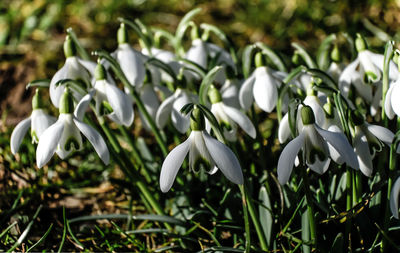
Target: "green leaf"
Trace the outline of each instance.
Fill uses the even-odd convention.
[[[50,85],[51,80],[49,79],[37,79],[39,80],[35,80],[27,84],[26,89],[28,89],[32,87],[41,87],[48,88]]]
[[[207,98],[209,86],[212,84],[215,78],[218,73],[222,68],[221,66],[216,66],[208,72],[206,76],[204,77],[200,86],[199,93],[199,100],[200,104],[205,105],[207,104]]]
[[[271,244],[272,230],[274,221],[273,219],[271,202],[267,191],[265,187],[266,186],[262,186],[259,193],[259,200],[261,201],[262,205],[260,203],[259,208],[259,212],[260,222],[266,239],[269,246]]]
[[[323,70],[327,70],[329,68],[330,60],[330,56],[331,50],[330,52],[332,42],[336,40],[336,36],[335,34],[331,34],[325,38],[319,47],[317,51],[317,61],[319,68]]]
[[[189,25],[189,23],[194,16],[200,13],[201,9],[202,8],[195,8],[186,14],[181,20],[176,30],[176,34],[175,36],[177,43],[181,43],[183,37],[185,32]]]
[[[182,67],[188,70],[198,74],[203,78],[205,77],[207,70],[203,68],[203,67],[196,63],[187,59],[181,58],[178,60],[181,61],[189,65],[190,65],[190,67],[184,66]]]
[[[337,91],[338,91],[337,85],[330,75],[329,75],[325,72],[321,70],[317,69],[309,68],[306,72],[310,75],[318,78],[329,87],[334,90]]]
[[[338,233],[332,245],[330,252],[334,253],[337,252],[342,252],[344,248],[344,237],[342,233]]]
[[[382,100],[381,104],[382,112],[382,119],[384,120],[386,119],[385,108],[385,104],[386,94],[389,88],[389,78],[390,62],[394,54],[394,50],[393,49],[394,45],[394,41],[388,41],[385,46],[384,59],[383,71],[382,80]]]
[[[181,109],[180,111],[181,113],[186,115],[191,112],[194,106],[194,104],[192,103],[191,103],[184,105]]]
[[[315,62],[305,49],[299,44],[295,42],[294,41],[291,45],[296,49],[298,53],[302,58],[308,67],[314,69],[318,68],[316,63]]]
[[[118,21],[127,25],[133,29],[137,34],[144,44],[150,55],[151,54],[151,50],[152,40],[151,42],[150,36],[146,36],[144,32],[143,32],[141,28],[137,23],[138,22],[133,22],[127,19],[123,18],[118,18]]]
[[[274,64],[277,69],[284,72],[288,72],[286,67],[283,61],[279,55],[273,50],[262,42],[258,42],[257,41],[256,46],[262,50],[262,53],[266,55]]]
[[[146,61],[147,64],[150,64],[159,68],[163,70],[172,78],[174,83],[177,82],[176,75],[172,68],[167,64],[161,61],[160,60],[153,57]]]
[[[204,115],[208,120],[218,140],[223,143],[226,143],[222,130],[217,120],[213,114],[206,106],[199,104],[197,105],[199,108],[203,113]]]
[[[133,215],[131,216],[132,220],[144,220],[174,224],[180,226],[184,226],[187,224],[183,221],[169,216],[158,215],[152,214],[143,214],[141,215]],[[82,216],[68,220],[70,224],[78,222],[95,220],[102,219],[128,219],[129,214],[107,214],[103,215],[96,215]]]
[[[309,209],[305,208],[301,218],[301,237],[303,242],[307,242],[310,241],[310,226],[309,219],[308,210]],[[303,253],[310,253],[311,251],[311,249],[309,245],[305,244],[303,244]]]

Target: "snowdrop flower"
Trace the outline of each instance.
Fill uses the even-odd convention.
[[[33,112],[32,110],[31,116],[23,120],[16,126],[11,135],[10,145],[11,147],[11,152],[15,155],[18,151],[21,143],[29,128],[31,128],[32,143],[38,143],[38,142],[42,135],[45,130],[57,120],[45,112],[42,101],[40,95],[40,88],[38,88],[32,100],[32,106]]]
[[[330,56],[332,61],[331,62],[328,68],[327,72],[337,83],[339,80],[339,78],[344,68],[343,62],[342,64],[341,61],[341,56],[340,51],[337,45],[335,44],[331,52]]]
[[[218,57],[215,64],[223,66],[224,70],[219,72],[215,78],[215,81],[221,84],[225,82],[226,78],[226,72],[228,68],[230,68],[235,71],[236,67],[231,56],[227,51],[220,47],[212,43],[208,43],[199,38],[197,38],[192,41],[192,45],[190,49],[186,52],[185,58],[191,61],[196,63],[205,69],[208,69],[209,57],[212,58]]]
[[[139,88],[138,92],[147,111],[152,118],[152,119],[156,119],[157,112],[160,106],[160,102],[157,95],[155,90],[153,84],[147,82],[140,88]],[[139,114],[146,129],[149,130],[151,129],[149,124],[140,111]]]
[[[307,92],[307,95],[304,100],[303,104],[311,107],[318,126],[324,126],[326,117],[324,109],[321,105],[319,97],[317,97],[316,93],[313,89],[313,85],[309,85]],[[288,114],[287,112],[282,119],[279,125],[278,132],[278,139],[280,143],[284,143],[291,136]],[[300,104],[297,110],[296,122],[298,131],[302,131],[301,130],[303,126],[301,119],[301,109],[304,105]]]
[[[400,79],[399,77],[396,81],[391,83],[389,88],[386,94],[385,101],[385,112],[389,119],[393,119],[395,115],[400,116]]]
[[[58,120],[52,125],[44,131],[39,141],[36,153],[36,161],[39,168],[43,167],[51,158],[56,152],[61,159],[65,158],[74,150],[80,150],[82,147],[82,138],[80,132],[82,132],[93,146],[99,156],[105,164],[109,164],[109,152],[105,142],[100,134],[94,129],[80,120],[73,113],[73,100],[72,95],[68,88],[67,88],[60,100],[59,111],[60,109],[60,114]]]
[[[160,187],[162,192],[166,192],[170,189],[183,162],[183,161],[189,152],[189,166],[194,172],[199,171],[199,169],[210,169],[207,173],[214,174],[219,169],[231,182],[238,184],[243,184],[243,174],[238,159],[230,149],[224,144],[210,136],[204,129],[204,118],[199,109],[195,107],[192,112],[190,124],[192,131],[188,139],[179,145],[170,152],[164,161],[161,169],[160,180]]]
[[[117,61],[120,65],[123,72],[131,85],[137,87],[142,85],[145,78],[146,72],[144,63],[142,58],[142,54],[133,49],[128,43],[128,35],[124,24],[122,22],[117,34],[118,40],[118,49],[111,54]]]
[[[396,219],[399,219],[399,202],[400,184],[400,176],[395,182],[393,185],[390,196],[390,209],[393,215]]]
[[[239,95],[239,100],[241,105],[243,109],[248,110],[252,104],[255,99],[256,104],[264,111],[270,112],[274,109],[277,103],[278,99],[278,89],[281,85],[282,80],[286,74],[282,72],[273,70],[263,65],[262,60],[262,53],[256,53],[256,65],[257,67],[250,76],[243,84],[240,90]]]
[[[328,146],[328,143],[332,145],[340,154],[348,165],[353,168],[358,168],[358,163],[357,158],[351,146],[344,135],[340,133],[327,131],[319,127],[315,122],[315,116],[310,106],[304,106],[301,110],[301,118],[304,126],[298,136],[286,145],[279,158],[277,167],[278,179],[281,184],[285,184],[288,181],[293,168],[294,163],[300,149],[302,149],[305,158],[305,162],[310,169],[322,175],[328,169],[330,162]]]
[[[64,52],[66,59],[66,61],[63,67],[57,71],[51,80],[49,90],[51,101],[54,106],[58,108],[60,103],[60,99],[65,89],[65,85],[60,85],[56,86],[57,82],[64,79],[72,79],[78,81],[82,84],[84,90],[87,90],[90,86],[91,81],[91,77],[89,69],[92,69],[94,63],[80,59],[76,54],[76,48],[72,40],[67,35],[64,45]],[[75,101],[79,101],[83,96],[77,92],[73,92],[73,94]]]
[[[175,128],[181,133],[185,133],[188,129],[190,125],[189,115],[183,115],[180,111],[185,104],[196,102],[197,98],[196,96],[190,93],[186,90],[181,88],[177,88],[174,94],[165,99],[161,104],[156,114],[156,124],[160,129],[164,128],[167,123],[170,117]]]
[[[229,141],[237,141],[237,125],[239,125],[248,135],[254,139],[256,136],[256,130],[252,122],[247,116],[237,109],[233,107],[226,105],[222,100],[221,93],[214,87],[216,86],[211,85],[208,93],[211,103],[211,111],[214,115],[218,122],[222,126],[224,137]],[[211,126],[207,120],[207,131],[210,132]]]
[[[113,121],[120,125],[130,126],[133,122],[134,117],[134,113],[130,97],[121,90],[112,82],[110,82],[105,69],[100,62],[96,67],[95,71],[95,76],[96,80],[93,89],[88,94],[84,96],[77,106],[76,110],[78,119],[82,120],[84,113],[89,105],[90,102],[93,98],[95,101],[95,108],[97,116],[102,116],[106,115]]]
[[[228,70],[226,71],[227,75],[227,78],[220,90],[222,98],[225,104],[233,107],[237,109],[241,109],[240,103],[239,100],[239,92],[242,82],[242,81],[237,80],[233,71]]]
[[[379,107],[379,103],[382,95],[382,89],[381,80],[384,62],[384,56],[382,55],[373,53],[367,49],[366,43],[361,35],[357,34],[356,45],[358,53],[358,57],[344,69],[339,79],[339,87],[342,93],[348,98],[351,87],[349,86],[353,85],[357,93],[369,104],[371,104],[371,114],[375,115]],[[398,80],[398,71],[393,61],[390,62],[389,81]],[[375,91],[373,86],[376,86]]]
[[[387,128],[376,125],[369,124],[365,122],[362,116],[357,112],[352,113],[352,121],[354,124],[353,134],[354,136],[353,141],[354,149],[356,153],[359,163],[361,172],[368,177],[372,174],[373,170],[373,166],[372,161],[375,151],[376,150],[380,150],[382,147],[382,142],[389,146],[390,146],[394,138],[394,134],[389,130]],[[399,152],[399,149],[396,151]]]

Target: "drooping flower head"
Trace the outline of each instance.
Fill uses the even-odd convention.
[[[74,151],[82,149],[82,138],[80,132],[86,137],[93,146],[95,150],[104,163],[108,165],[109,159],[109,152],[105,142],[101,135],[94,129],[77,118],[74,114],[74,104],[72,94],[67,87],[60,101],[59,109],[60,113],[58,120],[44,131],[39,141],[36,153],[36,158],[37,166],[40,168],[48,162],[56,152],[61,159],[65,158]]]
[[[164,161],[161,169],[160,180],[160,187],[162,192],[166,192],[170,189],[183,162],[183,161],[189,152],[189,168],[195,172],[201,169],[207,170],[209,174],[214,174],[219,169],[231,182],[238,184],[243,184],[243,176],[239,162],[237,158],[231,150],[226,145],[210,136],[205,130],[205,122],[204,117],[199,109],[195,107],[192,112],[190,118],[190,124],[192,131],[188,139],[179,145],[170,152]]]
[[[41,96],[41,89],[37,88],[34,96],[32,100],[32,111],[31,116],[23,120],[16,126],[11,135],[10,146],[11,144],[11,152],[15,155],[18,151],[21,143],[27,132],[29,128],[31,129],[30,134],[31,132],[32,142],[37,143],[45,130],[57,120],[46,113],[43,102]]]

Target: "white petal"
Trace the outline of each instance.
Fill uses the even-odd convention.
[[[140,95],[146,109],[150,115],[153,119],[157,116],[156,115],[158,108],[160,105],[160,103],[152,85],[150,84],[145,84],[142,88],[140,92]]]
[[[129,82],[134,86],[138,86],[142,85],[145,77],[145,67],[140,53],[136,51],[127,44],[121,44],[116,52],[117,59],[120,64],[122,70],[126,76]]]
[[[81,59],[77,57],[78,62],[86,68],[93,77],[94,75],[95,69],[97,65],[97,63],[90,61]]]
[[[319,126],[323,126],[325,122],[325,114],[324,110],[321,105],[318,97],[317,96],[309,95],[308,97],[307,95],[303,102],[306,105],[310,106],[312,109],[314,113],[317,125]]]
[[[393,119],[395,115],[395,113],[392,107],[391,101],[392,93],[393,89],[397,83],[398,82],[391,84],[390,87],[387,92],[385,98],[385,105],[384,103],[385,108],[385,112],[387,116],[389,119]]]
[[[389,146],[391,145],[395,136],[390,130],[384,127],[376,125],[368,124],[367,125],[367,129],[375,136],[383,142]]]
[[[73,120],[77,127],[89,141],[93,146],[95,150],[99,156],[106,165],[108,165],[109,161],[109,152],[106,144],[103,138],[95,129],[88,125],[76,119]]]
[[[215,168],[215,164],[206,146],[203,136],[202,131],[192,131],[190,135],[191,141],[192,139],[191,144],[189,150],[189,165],[192,171],[196,173],[198,173],[199,172],[195,166],[196,162],[201,158],[210,163],[211,170],[209,171],[214,172]]]
[[[164,128],[167,122],[171,115],[172,107],[175,100],[175,96],[173,95],[171,95],[162,102],[157,111],[156,116],[156,121],[157,127],[161,129]]]
[[[378,65],[382,66],[381,68],[383,68],[383,58],[381,62],[372,62],[372,60],[370,56],[370,52],[369,50],[365,50],[358,53],[358,59],[360,60],[360,64],[364,73],[366,72],[370,72],[374,74],[376,77],[371,81],[375,82],[379,81],[381,78],[381,70],[374,65]]]
[[[11,147],[11,151],[14,155],[18,152],[20,144],[21,144],[23,139],[31,125],[31,117],[28,117],[17,124],[17,125],[14,129],[11,135],[10,145]]]
[[[187,52],[185,58],[196,63],[202,67],[206,69],[207,69],[207,58],[208,56],[206,47],[205,42],[204,42],[200,39],[196,39],[192,41],[192,46]]]
[[[239,87],[238,83],[233,80],[227,79],[224,84],[221,88],[220,90],[222,98],[225,104],[231,106],[235,108],[240,109],[239,96]]]
[[[242,108],[247,111],[251,106],[254,100],[253,93],[253,88],[255,81],[255,70],[248,79],[246,79],[241,88],[239,92],[239,101]]]
[[[239,184],[243,184],[244,181],[242,171],[238,160],[234,153],[224,144],[215,139],[210,136],[207,132],[203,131],[203,137],[207,148],[210,154],[216,165],[227,178],[234,183]]]
[[[358,73],[358,72],[353,76],[355,77],[353,80],[353,84],[357,92],[361,97],[365,99],[367,103],[371,103],[373,99],[372,88],[372,86],[364,83],[361,77]]]
[[[354,140],[353,138],[354,145],[354,149],[357,155],[360,170],[361,170],[363,174],[369,177],[372,173],[373,169],[372,161],[372,157],[370,151],[366,136],[361,131],[358,126],[356,126],[355,135]]]
[[[344,157],[342,157],[338,151],[329,143],[328,142],[329,153],[331,158],[334,162],[338,164],[342,164],[345,162]],[[343,133],[342,132],[342,130],[336,125],[330,125],[327,130],[331,132]],[[352,152],[354,152],[353,149]]]
[[[56,122],[56,123],[52,125],[44,131],[41,138],[40,138],[36,152],[36,158],[37,166],[40,168],[48,162],[54,154],[63,132],[64,128],[64,120],[60,119]]]
[[[358,74],[356,71],[356,69],[359,63],[359,61],[360,60],[356,59],[345,68],[339,78],[339,87],[341,91],[347,98],[350,90],[350,86],[353,80],[355,74],[359,75]]]
[[[285,114],[281,121],[279,125],[278,134],[278,138],[280,143],[282,144],[287,141],[291,134],[290,130],[289,121],[288,113],[286,114]]]
[[[161,169],[160,178],[160,187],[162,192],[168,192],[171,187],[174,181],[178,171],[182,164],[189,150],[189,149],[191,142],[191,138],[189,137],[186,141],[174,148],[167,156],[164,161]]]
[[[133,123],[134,115],[133,107],[131,101],[128,96],[127,94],[126,94],[117,87],[113,85],[107,83],[106,88],[106,92],[107,98],[109,103],[117,117],[123,125],[128,126],[129,126]]]
[[[84,115],[86,111],[89,106],[92,99],[95,93],[95,90],[91,89],[90,92],[83,97],[76,106],[74,112],[75,117],[79,119],[79,120],[83,120]]]
[[[380,54],[377,54],[369,51],[369,56],[374,64],[383,72],[384,59],[384,55]],[[389,79],[395,81],[393,80],[398,80],[399,73],[397,65],[391,60],[389,64]]]
[[[271,112],[275,108],[277,101],[278,97],[278,93],[276,81],[268,71],[266,67],[260,67],[255,70],[256,72],[255,81],[253,91],[253,95],[256,102],[259,107],[263,110],[267,112]]]
[[[339,132],[335,132],[327,131],[317,126],[315,126],[316,129],[321,136],[339,152],[344,159],[345,162],[351,167],[355,169],[359,168],[358,164],[357,157],[347,139],[343,133]]]
[[[393,215],[396,219],[399,219],[399,202],[400,184],[400,176],[395,182],[392,188],[390,196],[390,209]]]
[[[291,174],[295,160],[299,151],[302,147],[304,143],[305,135],[306,134],[302,133],[286,145],[281,154],[278,161],[277,170],[278,178],[279,182],[283,185],[287,183]]]
[[[325,173],[328,169],[330,164],[331,159],[328,158],[322,161],[321,162],[317,156],[315,159],[315,162],[313,164],[309,164],[307,161],[307,164],[311,170],[312,170],[317,173],[321,175]]]
[[[80,150],[82,147],[82,137],[80,131],[76,126],[76,125],[73,121],[74,116],[71,114],[60,114],[58,119],[64,121],[64,129],[60,139],[58,145],[56,152],[58,156],[62,159],[64,159],[69,156],[72,152],[76,150]],[[71,140],[72,137],[77,143],[74,142],[74,146],[70,146],[68,150],[67,148],[66,150],[67,146],[66,144]],[[76,143],[78,145],[76,146],[75,146]]]
[[[392,91],[391,98],[391,104],[393,109],[396,114],[396,115],[400,116],[400,80],[393,85],[394,86]]]
[[[179,132],[184,133],[187,131],[190,125],[189,114],[185,116],[179,111],[183,108],[182,107],[191,102],[192,102],[189,97],[186,93],[182,93],[182,95],[177,98],[174,102],[172,107],[171,118],[172,122],[174,126]]]
[[[373,97],[370,108],[370,112],[371,116],[375,116],[378,112],[380,107],[381,107],[382,89],[382,85],[378,85],[377,89],[376,89],[374,94]]]
[[[34,131],[38,138],[40,139],[41,136],[46,129],[50,126],[56,122],[56,118],[45,113],[43,109],[36,109],[32,111],[31,119],[32,121],[31,127],[31,131]]]
[[[253,124],[249,118],[243,113],[235,108],[222,104],[223,109],[229,117],[241,127],[248,135],[254,139],[255,139],[256,135],[256,130]]]
[[[56,86],[56,83],[61,80],[64,79],[66,79],[68,74],[68,68],[69,68],[67,64],[64,64],[64,66],[56,72],[52,79],[51,80],[49,90],[50,98],[53,105],[57,108],[59,107],[59,102],[62,95],[64,91],[64,87],[60,86]]]

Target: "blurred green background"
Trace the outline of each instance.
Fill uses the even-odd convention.
[[[342,1],[328,0],[324,1],[306,0],[249,0],[227,0],[205,1],[179,0],[121,0],[117,1],[79,0],[69,1],[55,0],[1,0],[0,5],[0,109],[11,125],[16,123],[30,111],[30,92],[22,87],[34,79],[50,78],[63,63],[64,59],[61,46],[65,37],[65,30],[69,27],[73,28],[85,46],[90,50],[101,48],[111,51],[116,47],[115,35],[118,25],[117,17],[124,17],[130,19],[138,18],[148,25],[160,27],[173,32],[181,18],[190,10],[196,7],[201,7],[203,12],[194,19],[197,23],[206,22],[216,25],[226,32],[238,48],[257,41],[261,41],[282,53],[292,54],[290,43],[294,41],[301,42],[310,52],[314,52],[320,42],[327,34],[345,32],[353,36],[358,31],[368,38],[371,45],[382,46],[385,40],[391,38],[400,39],[399,31],[400,17],[400,1],[382,1],[376,0],[362,1],[352,0]],[[132,42],[137,41],[132,37]]]

